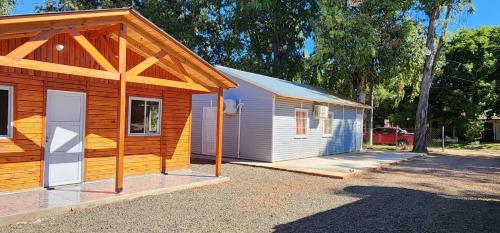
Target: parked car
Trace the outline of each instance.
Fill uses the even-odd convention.
[[[400,128],[394,127],[380,127],[373,129],[373,144],[377,144],[396,145],[403,147],[409,145],[413,145],[414,141],[414,133],[409,133],[405,130]],[[365,131],[363,137],[365,141],[368,140],[368,133]],[[397,136],[397,141],[396,139]]]

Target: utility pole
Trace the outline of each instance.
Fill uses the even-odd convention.
[[[368,137],[369,141],[369,145],[373,145],[373,124],[374,106],[374,93],[373,86],[372,84],[371,97],[371,107],[370,111],[369,128]]]

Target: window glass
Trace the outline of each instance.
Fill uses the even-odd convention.
[[[129,134],[144,135],[156,135],[160,133],[161,125],[160,121],[161,119],[161,102],[160,100],[141,98],[135,97],[131,97],[130,103],[129,114]]]
[[[1,89],[0,90],[0,136],[8,136],[9,132],[9,123],[10,125],[9,118],[9,112],[10,108],[9,104],[9,90]]]
[[[12,135],[12,112],[13,108],[12,103],[12,87],[6,86],[0,86],[0,137],[11,137]]]
[[[333,114],[331,113],[329,113],[327,119],[324,119],[323,130],[323,135],[332,135],[332,124]]]
[[[145,101],[141,100],[133,100],[131,101],[130,112],[130,133],[145,133],[145,126],[144,128],[145,118],[144,114],[145,112]]]
[[[296,135],[299,136],[303,136],[307,134],[307,119],[308,121],[307,111],[302,110],[298,110],[295,112],[296,124]]]

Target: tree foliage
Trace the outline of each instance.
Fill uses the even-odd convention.
[[[12,10],[14,6],[16,1],[14,0],[0,0],[0,15],[6,15],[8,14],[10,10]]]
[[[267,0],[263,1],[255,0],[235,0],[234,16],[231,22],[234,29],[234,33],[240,36],[243,49],[241,54],[237,56],[235,62],[237,66],[251,71],[273,76],[279,78],[291,80],[295,78],[300,74],[304,61],[304,42],[311,34],[313,29],[311,23],[318,11],[318,6],[315,0],[297,0],[293,1],[283,0]]]
[[[234,54],[238,54],[242,47],[230,24],[230,20],[233,16],[234,3],[232,1],[218,0],[183,1],[171,0],[150,0],[144,2],[139,11],[157,25],[191,49],[203,58],[213,64],[230,64],[234,59]]]
[[[312,68],[314,73],[312,82],[335,90],[344,90],[343,94],[351,97],[356,96],[359,101],[364,102],[366,89],[370,83],[383,87],[391,94],[390,98],[397,104],[403,97],[407,86],[414,86],[418,79],[421,71],[422,57],[422,41],[421,30],[417,22],[407,14],[415,2],[410,0],[386,1],[366,0],[355,6],[349,5],[347,1],[321,1],[320,10],[320,16],[316,23],[316,51],[314,55]]]
[[[46,12],[67,11],[82,10],[97,9],[118,8],[129,7],[136,3],[140,3],[140,1],[126,0],[45,0],[43,5],[36,7],[36,11],[41,12]]]
[[[489,117],[495,115],[500,115],[500,27],[483,27],[476,29],[464,29],[457,31],[444,46],[445,54],[445,62],[441,73],[439,73],[434,81],[429,100],[430,106],[430,118],[447,124],[458,125],[467,125],[480,117]],[[461,127],[465,129],[468,127]]]

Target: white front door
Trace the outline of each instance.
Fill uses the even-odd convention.
[[[83,182],[82,181],[82,162],[83,158],[85,129],[84,125],[85,119],[85,105],[86,97],[85,93],[48,90],[47,95],[46,118],[46,136],[45,159],[45,187]]]
[[[202,154],[209,155],[215,155],[215,143],[216,131],[216,108],[214,107],[205,107],[203,108],[202,131]]]

